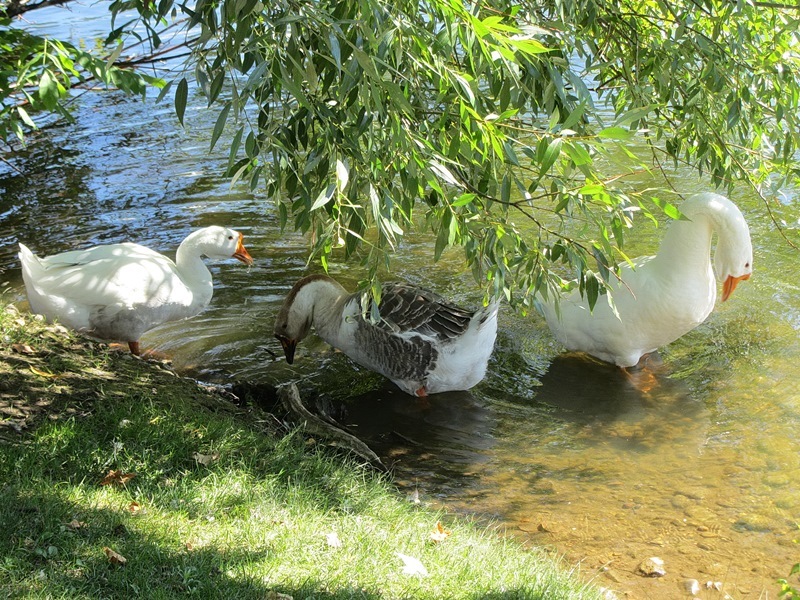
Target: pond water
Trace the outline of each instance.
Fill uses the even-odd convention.
[[[489,518],[526,543],[552,548],[587,577],[627,598],[684,598],[686,580],[698,580],[701,598],[777,598],[777,583],[800,558],[800,479],[800,254],[786,243],[760,201],[743,189],[734,197],[750,223],[755,253],[755,274],[699,328],[663,350],[653,365],[655,381],[640,381],[608,365],[561,351],[538,315],[520,316],[504,306],[496,349],[486,380],[472,391],[431,396],[425,403],[408,397],[381,378],[363,370],[313,336],[301,344],[294,366],[287,366],[271,333],[275,314],[291,284],[306,272],[306,242],[299,236],[281,235],[272,206],[243,188],[231,188],[221,174],[225,156],[208,154],[208,120],[199,102],[187,112],[188,130],[180,129],[170,107],[113,95],[86,94],[76,99],[77,124],[52,127],[32,137],[29,146],[0,167],[0,285],[23,307],[25,303],[15,245],[21,240],[41,256],[100,243],[134,240],[171,255],[190,230],[213,223],[239,228],[257,264],[249,269],[234,261],[210,264],[216,287],[211,307],[196,318],[155,329],[142,338],[142,346],[169,355],[178,369],[218,382],[273,383],[295,379],[318,397],[345,403],[340,417],[390,464],[401,488],[424,502]],[[407,240],[393,259],[396,277],[427,286],[463,305],[477,305],[481,297],[456,251],[430,266],[432,239],[418,233]],[[109,23],[101,6],[74,10],[48,9],[30,15],[41,31],[66,32],[87,43]],[[788,238],[798,240],[800,207],[788,199],[772,207]],[[632,255],[654,251],[662,232],[644,226],[627,248]],[[636,566],[653,555],[665,560],[666,577],[646,578],[636,574]],[[353,288],[362,275],[356,265],[337,265],[330,270],[344,285]],[[677,173],[684,194],[707,188],[694,175]]]

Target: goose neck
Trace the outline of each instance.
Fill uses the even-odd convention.
[[[348,295],[347,291],[336,282],[331,279],[319,279],[309,283],[298,296],[297,301],[306,304],[306,311],[310,313],[311,321],[318,334],[327,341],[338,336],[339,331],[341,327],[342,309]]]
[[[706,269],[710,267],[710,257],[713,229],[712,223],[708,217],[704,215],[697,214],[690,217],[692,221],[677,221],[672,223],[664,237],[655,260],[661,263],[674,267],[679,265],[686,268],[699,268]]]
[[[182,242],[177,251],[175,261],[179,275],[184,282],[192,291],[197,296],[202,296],[210,299],[213,289],[212,277],[210,272],[202,259],[202,252],[199,247],[199,240],[190,235]]]

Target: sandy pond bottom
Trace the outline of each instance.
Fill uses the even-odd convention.
[[[617,598],[643,599],[702,598],[765,599],[778,597],[780,578],[787,577],[792,564],[800,561],[800,529],[800,465],[793,433],[781,429],[777,413],[762,414],[747,443],[736,443],[736,428],[720,428],[719,415],[705,403],[693,400],[684,383],[663,375],[636,381],[575,356],[555,358],[534,403],[501,402],[470,393],[441,394],[422,401],[409,398],[387,384],[380,394],[371,393],[347,407],[347,423],[391,465],[399,485],[411,495],[455,511],[490,517],[511,535],[528,544],[546,547],[578,567],[582,576],[615,592]],[[608,401],[597,400],[598,378],[602,378],[610,392]],[[663,575],[656,577],[647,561],[654,557],[663,561]],[[763,413],[770,400],[749,399],[752,409]],[[558,381],[557,393],[551,395],[548,378]]]

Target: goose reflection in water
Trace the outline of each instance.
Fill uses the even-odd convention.
[[[656,380],[646,392],[635,382],[636,371],[631,374],[582,354],[557,355],[542,378],[533,398],[499,397],[497,389],[479,388],[475,391],[431,395],[424,402],[414,401],[388,385],[347,402],[345,423],[403,476],[433,478],[432,492],[439,486],[453,488],[484,477],[481,487],[491,486],[492,472],[509,471],[524,479],[532,473],[564,471],[555,477],[570,477],[576,473],[565,463],[579,457],[588,471],[600,475],[611,464],[621,461],[658,463],[665,447],[670,447],[669,461],[698,455],[706,441],[709,411],[681,380],[670,378],[654,356],[645,376]]]

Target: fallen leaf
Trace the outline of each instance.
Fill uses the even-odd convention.
[[[141,505],[137,502],[136,501],[132,501],[129,506],[129,511],[134,514],[138,513],[141,509]]]
[[[42,377],[51,378],[58,377],[58,375],[40,370],[33,366],[30,366],[30,371],[37,375],[41,376]]]
[[[101,480],[100,485],[110,485],[115,484],[124,485],[129,481],[137,475],[134,473],[124,473],[120,470],[110,470],[106,476]]]
[[[81,528],[86,527],[86,523],[84,522],[73,519],[72,521],[67,524],[66,523],[66,527],[73,530],[77,530]]]
[[[35,350],[31,346],[27,344],[16,343],[12,345],[12,349],[16,352],[23,354],[34,354]]]
[[[127,559],[123,556],[108,547],[103,547],[103,550],[111,564],[121,565],[125,565],[127,563]]]
[[[211,454],[203,454],[196,452],[191,456],[201,465],[208,466],[220,458],[220,452],[214,452]]]
[[[334,531],[330,533],[326,534],[326,539],[328,546],[336,548],[342,547],[342,543],[338,536]]]
[[[272,590],[265,595],[264,600],[293,600],[293,596],[285,594]]]
[[[418,559],[398,552],[397,556],[401,558],[404,562],[403,573],[410,575],[428,576],[428,571]]]
[[[441,522],[437,522],[435,530],[431,534],[431,539],[434,543],[438,543],[443,541],[451,535],[450,531],[444,528]]]
[[[193,544],[190,542],[186,542],[184,545],[185,549],[188,551],[192,551],[194,548]]]

